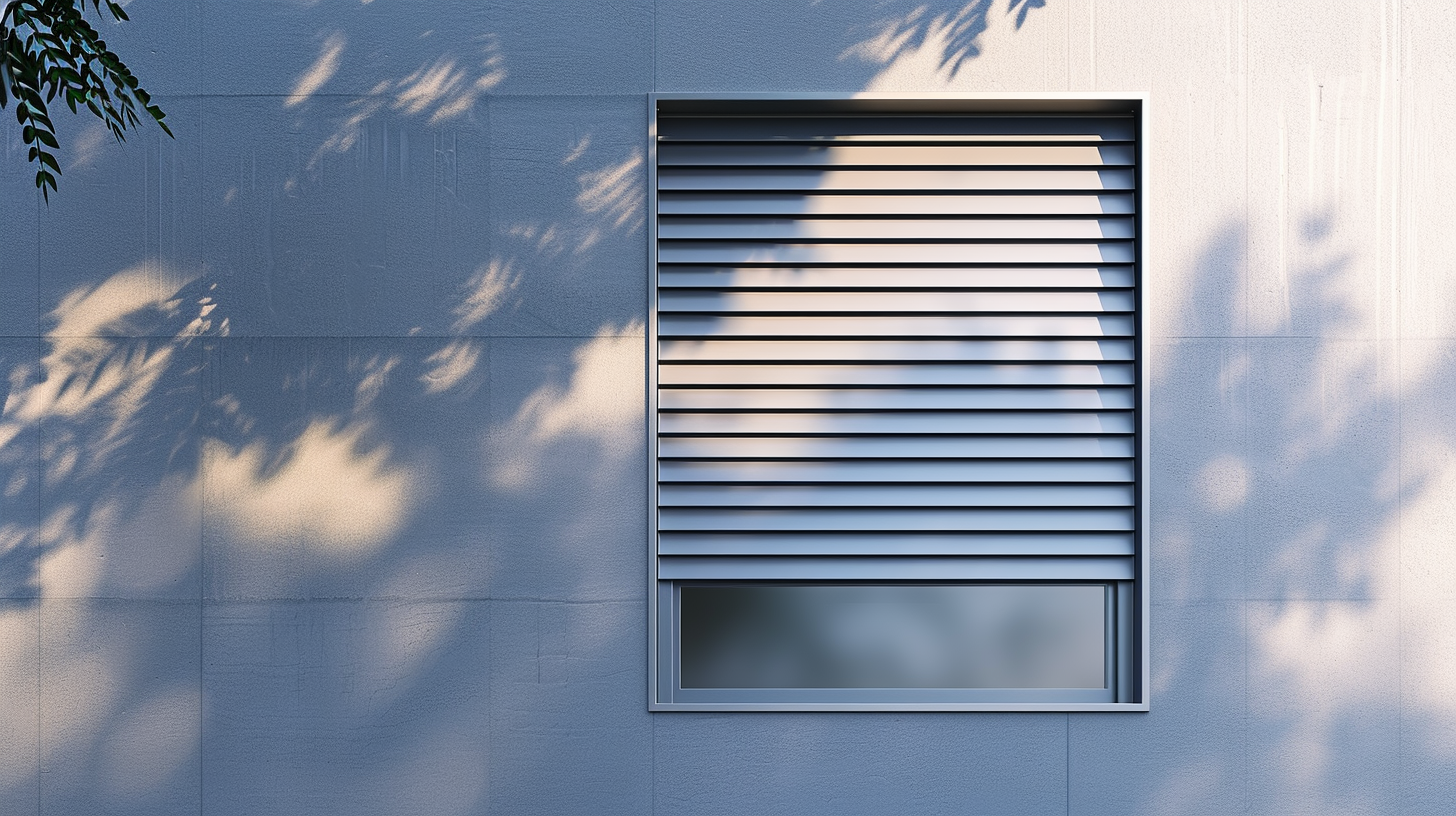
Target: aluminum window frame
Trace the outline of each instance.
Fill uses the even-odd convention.
[[[1150,241],[1147,227],[1149,194],[1148,152],[1149,136],[1148,94],[1140,92],[1088,93],[947,93],[939,94],[743,93],[648,93],[648,112],[648,308],[645,379],[649,460],[647,476],[649,711],[942,712],[1143,712],[1150,710],[1150,415],[1148,306],[1152,287],[1148,264]],[[856,699],[854,694],[835,689],[795,690],[794,699],[748,699],[736,689],[721,695],[683,694],[677,681],[676,624],[678,587],[693,580],[661,578],[658,545],[658,355],[658,115],[664,103],[680,112],[699,111],[709,114],[801,112],[806,105],[825,113],[955,114],[960,113],[1071,114],[1133,109],[1136,116],[1134,239],[1134,341],[1138,356],[1133,391],[1137,411],[1135,461],[1136,495],[1134,573],[1130,581],[1110,581],[1109,608],[1131,604],[1130,614],[1108,614],[1109,659],[1130,669],[1119,673],[1108,667],[1113,702],[1066,699],[1025,699],[1036,695],[1017,690],[1022,699],[1006,700],[968,690],[962,699]]]

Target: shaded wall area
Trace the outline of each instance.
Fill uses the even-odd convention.
[[[0,128],[0,734],[0,809],[7,813],[973,813],[1446,812],[1456,793],[1456,667],[1447,612],[1456,584],[1449,548],[1456,491],[1456,302],[1449,248],[1451,13],[1436,2],[1285,4],[1006,0],[966,2],[549,3],[136,0],[108,38],[164,106],[177,140],[146,130],[117,146],[95,122],[61,116],[64,173],[48,207],[37,198],[12,118]],[[1148,91],[1152,373],[1153,710],[1146,714],[647,714],[645,401],[647,92],[863,91]]]

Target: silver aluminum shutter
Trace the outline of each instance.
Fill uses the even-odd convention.
[[[766,116],[687,105],[687,111],[660,110],[657,121],[656,468],[658,579],[1133,580],[1140,512],[1135,165],[1139,124],[1134,113],[925,115],[829,112],[821,115],[781,108]]]

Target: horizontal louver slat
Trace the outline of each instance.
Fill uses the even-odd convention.
[[[955,485],[933,484],[895,485],[744,486],[700,485],[661,485],[658,501],[664,507],[864,507],[870,506],[892,507],[1132,507],[1133,493],[1131,485],[1086,484],[1010,485]]]
[[[659,190],[792,191],[1008,191],[1133,190],[1136,177],[1131,169],[943,170],[823,170],[812,168],[659,168],[658,184]]]
[[[658,118],[659,141],[706,141],[720,144],[734,141],[769,142],[808,140],[817,143],[827,140],[838,141],[920,142],[993,140],[1016,144],[1031,141],[1131,141],[1136,138],[1136,128],[1131,117],[1111,116],[1066,116],[1029,118],[1015,115],[945,116],[889,115],[785,117],[765,118],[753,117],[698,116],[681,114]]]
[[[683,166],[713,166],[915,167],[997,166],[1130,166],[1136,158],[1131,145],[948,145],[944,144],[880,145],[855,144],[825,145],[806,144],[706,145],[663,143],[658,148],[658,167]]]
[[[928,215],[934,216],[979,215],[1009,216],[1020,215],[1052,216],[1061,215],[1129,215],[1133,213],[1133,196],[1129,193],[1104,193],[1019,195],[1011,194],[988,195],[866,194],[849,195],[826,193],[721,192],[710,194],[682,191],[665,191],[659,196],[658,211],[660,216],[689,215],[753,215],[824,216],[864,215],[887,216]]]
[[[659,434],[722,436],[733,434],[750,435],[870,434],[885,435],[914,433],[925,434],[1115,434],[1133,433],[1133,412],[980,412],[879,412],[821,413],[660,413],[658,417]]]
[[[895,265],[879,265],[866,267],[751,267],[663,266],[659,268],[659,286],[666,290],[676,287],[797,289],[805,288],[931,289],[946,290],[990,288],[1003,289],[1124,288],[1133,286],[1132,269],[1125,266],[1093,267],[1019,267],[1015,268],[977,267],[907,267]]]
[[[1135,331],[1131,317],[1117,316],[928,316],[915,315],[838,317],[834,316],[817,317],[811,321],[796,317],[762,316],[709,316],[661,314],[658,321],[659,333],[663,338],[684,337],[804,337],[817,338],[840,337],[1012,337],[1023,338],[1046,337],[1131,337]]]
[[[778,410],[1008,410],[1129,409],[1133,407],[1134,395],[1131,388],[1104,387],[1096,388],[993,388],[938,387],[918,389],[813,389],[809,388],[787,389],[660,389],[659,408],[665,410],[773,411]]]
[[[902,531],[1027,531],[1050,530],[1073,531],[1129,531],[1133,529],[1133,515],[1131,509],[1109,508],[1029,508],[1025,509],[985,508],[854,508],[774,510],[755,508],[713,509],[664,507],[659,512],[660,530],[725,531],[768,530],[845,531],[865,530]]]
[[[935,313],[1104,313],[1124,313],[1132,311],[1134,300],[1131,292],[1058,292],[1054,291],[1020,292],[758,292],[697,290],[667,291],[659,293],[659,311],[663,313],[693,312],[702,313],[802,313],[808,318],[817,312],[896,313],[930,312]]]
[[[658,260],[663,263],[708,264],[871,264],[935,263],[948,264],[980,263],[1071,264],[1128,263],[1133,260],[1131,243],[852,243],[792,244],[788,243],[707,241],[677,241],[659,240]]]
[[[1106,458],[1131,457],[1135,452],[1129,437],[1052,437],[1040,436],[1002,437],[942,436],[922,437],[908,436],[899,438],[871,437],[662,437],[658,439],[658,455],[663,458],[787,459],[872,458]]]
[[[866,484],[920,482],[953,483],[1007,483],[1130,482],[1134,477],[1133,462],[1127,459],[1035,460],[922,459],[918,460],[818,461],[686,461],[664,460],[659,462],[659,481],[663,483],[860,483]]]
[[[1133,559],[1129,557],[1079,555],[1074,557],[1000,556],[953,557],[941,556],[889,557],[770,556],[766,557],[659,556],[657,573],[662,580],[927,580],[1085,580],[1102,581],[1131,580],[1134,575]]]
[[[1033,239],[1078,240],[1129,239],[1133,237],[1132,218],[991,219],[987,218],[940,219],[853,219],[685,217],[660,220],[658,234],[663,240],[738,240],[761,241],[766,239],[790,241],[823,240],[835,241],[934,240],[1020,240]]]
[[[1085,361],[1130,361],[1134,359],[1133,343],[1123,340],[1082,341],[1078,340],[1045,341],[994,340],[990,341],[934,341],[851,340],[829,341],[799,340],[758,341],[752,340],[687,340],[659,342],[659,360],[665,363],[731,361],[748,362],[883,361],[911,362],[922,361],[1037,361],[1060,362]]]
[[[775,532],[755,531],[748,533],[724,532],[685,532],[669,531],[660,535],[660,552],[664,555],[1050,555],[1098,555],[1131,556],[1135,551],[1132,533],[1123,532],[934,532]]]
[[[658,382],[664,387],[686,385],[723,386],[783,386],[798,385],[812,387],[829,385],[862,386],[899,385],[1132,385],[1134,377],[1131,364],[1073,365],[1013,365],[920,363],[915,365],[876,364],[872,365],[796,365],[682,364],[661,366]]]

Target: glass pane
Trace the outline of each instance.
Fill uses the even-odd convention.
[[[680,676],[682,688],[1102,688],[1105,684],[1106,627],[1106,585],[1035,584],[917,585],[684,585],[680,587]]]

